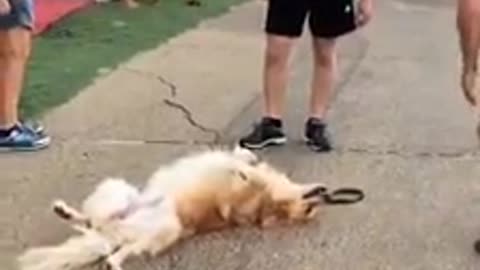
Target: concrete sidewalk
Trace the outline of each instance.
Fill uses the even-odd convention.
[[[474,151],[477,146],[473,132],[474,124],[458,88],[458,61],[453,9],[448,0],[377,0],[377,15],[370,27],[342,40],[340,49],[341,79],[330,117],[338,149],[330,155],[318,155],[310,152],[299,142],[307,101],[311,62],[308,39],[302,40],[293,62],[292,79],[286,125],[292,141],[285,147],[267,150],[261,154],[302,181],[322,180],[331,185],[355,185],[366,189],[368,198],[363,204],[352,207],[329,209],[319,221],[304,227],[263,232],[244,230],[201,237],[179,247],[164,257],[132,260],[127,269],[286,269],[385,270],[478,269],[480,261],[473,253],[471,246],[475,238],[480,236],[480,212],[479,155]],[[209,21],[154,50],[140,54],[114,71],[101,77],[75,99],[50,113],[45,120],[56,141],[52,148],[42,153],[0,156],[1,179],[3,187],[0,191],[0,265],[7,270],[14,269],[12,260],[25,246],[56,243],[70,232],[49,213],[48,204],[58,196],[78,203],[102,177],[121,176],[141,185],[159,164],[173,159],[190,150],[220,143],[230,143],[248,130],[258,114],[263,42],[261,27],[265,2],[257,0],[238,7],[225,16]]]

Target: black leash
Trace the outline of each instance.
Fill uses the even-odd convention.
[[[331,205],[348,204],[352,204],[357,203],[361,201],[365,198],[365,195],[363,191],[359,189],[355,188],[340,188],[330,192],[326,190],[320,194],[326,205]]]

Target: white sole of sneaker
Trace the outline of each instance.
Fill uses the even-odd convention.
[[[250,149],[260,149],[264,148],[268,146],[274,146],[283,145],[287,143],[287,138],[283,137],[285,138],[274,138],[266,140],[260,144],[247,144],[245,143],[244,142],[243,147]]]
[[[33,152],[37,151],[42,150],[49,147],[51,142],[51,138],[50,137],[46,137],[41,140],[35,145],[31,147],[0,147],[0,153],[5,152]]]
[[[305,144],[312,150],[316,152],[329,152],[333,150],[333,146],[331,146],[331,148],[327,150],[325,150],[319,147],[317,147],[311,144],[311,140],[304,136],[303,139]]]

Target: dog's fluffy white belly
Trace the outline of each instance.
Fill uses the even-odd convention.
[[[150,206],[145,206],[140,208],[133,212],[123,219],[121,223],[127,227],[146,234],[158,232],[161,227],[167,222],[176,216],[175,209],[173,204],[174,203],[167,199],[161,199],[161,201]]]
[[[122,179],[110,178],[105,180],[100,184],[98,185],[93,194],[92,194],[84,201],[82,209],[85,214],[95,221],[106,220],[116,213],[123,211],[140,198],[140,193],[137,188]]]

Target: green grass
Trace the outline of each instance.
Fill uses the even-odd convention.
[[[28,76],[21,104],[21,112],[26,117],[37,117],[48,110],[69,100],[90,83],[98,74],[98,68],[113,68],[118,64],[126,60],[139,51],[150,49],[189,28],[196,26],[202,19],[220,14],[226,11],[231,6],[245,0],[202,0],[202,7],[190,7],[185,4],[185,0],[160,0],[158,4],[153,6],[146,5],[136,10],[128,10],[117,4],[110,4],[95,6],[65,20],[49,32],[35,40],[34,49],[28,72]],[[111,95],[115,94],[114,88]]]

